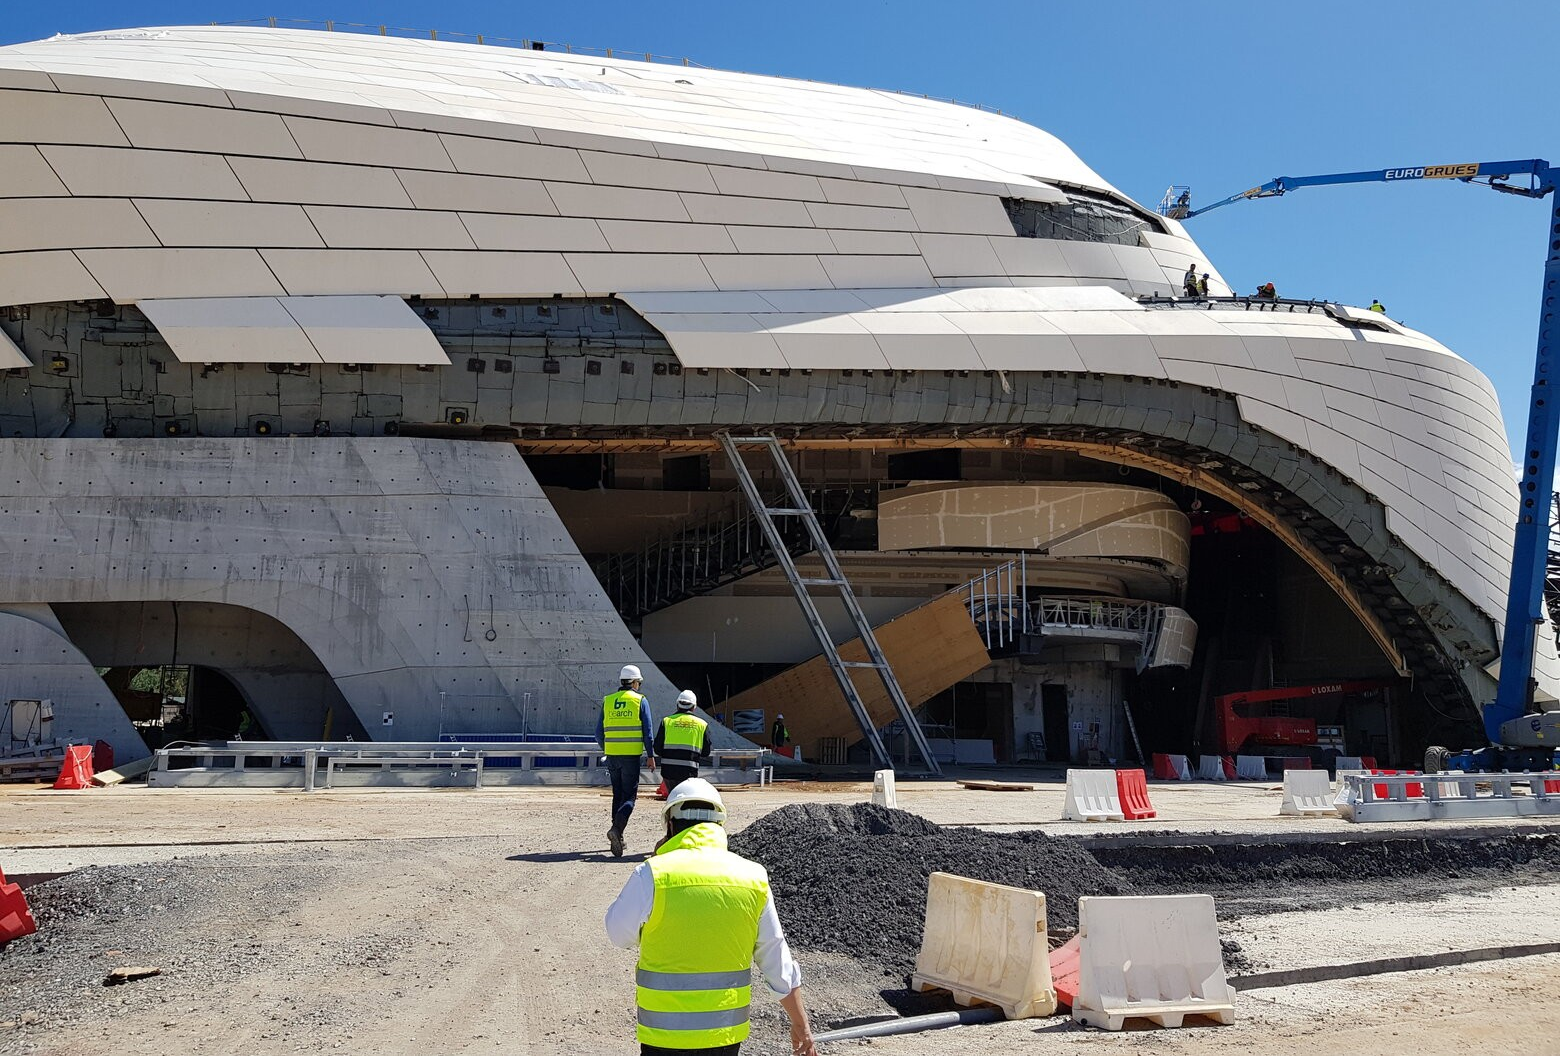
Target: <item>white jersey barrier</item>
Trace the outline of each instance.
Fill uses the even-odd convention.
[[[891,770],[879,770],[874,773],[872,802],[877,805],[889,808],[897,808],[897,795],[895,781],[895,772]]]
[[[1331,782],[1325,770],[1285,770],[1283,777],[1283,797],[1279,811],[1280,815],[1336,815],[1338,810],[1333,797]]]
[[[1067,769],[1063,820],[1087,821],[1106,820],[1126,820],[1120,801],[1115,770]]]
[[[960,1006],[982,1001],[1000,1007],[1008,1020],[1052,1015],[1058,1006],[1050,969],[1045,902],[1043,893],[974,880],[936,871],[929,876],[923,939],[911,981],[912,990],[947,989]]]
[[[1188,760],[1185,755],[1170,754],[1154,754],[1153,759],[1153,777],[1157,780],[1176,780],[1189,781],[1192,777]]]
[[[1362,757],[1339,756],[1335,761],[1334,768],[1336,774],[1341,775],[1344,771],[1357,772],[1363,772],[1365,769]]]
[[[1213,898],[1205,894],[1165,896],[1115,897],[1083,897],[1079,898],[1080,978],[1072,1015],[1081,1024],[1119,1031],[1130,1018],[1144,1018],[1165,1027],[1180,1027],[1186,1015],[1202,1015],[1224,1025],[1234,1021],[1233,994],[1224,973]]]
[[[1236,776],[1238,780],[1259,781],[1265,780],[1267,776],[1266,767],[1266,758],[1261,756],[1237,755],[1236,760]]]
[[[1226,777],[1223,766],[1222,756],[1214,755],[1201,755],[1199,759],[1199,767],[1197,776],[1199,780],[1220,781],[1225,781]]]
[[[1352,806],[1354,802],[1354,786],[1348,779],[1350,776],[1365,775],[1370,771],[1363,769],[1348,769],[1340,767],[1336,771],[1337,782],[1336,787],[1336,792],[1333,798],[1334,806],[1341,816],[1348,818],[1352,816]]]

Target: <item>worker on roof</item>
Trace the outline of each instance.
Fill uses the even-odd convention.
[[[676,704],[676,712],[665,717],[656,732],[653,747],[655,756],[660,762],[664,786],[668,794],[684,781],[698,776],[699,763],[709,761],[711,753],[707,722],[693,713],[697,703],[696,693],[685,689],[679,694]]]
[[[640,669],[634,665],[624,665],[620,671],[620,689],[603,698],[602,717],[598,724],[597,737],[605,752],[612,790],[612,813],[608,836],[609,846],[614,857],[622,856],[626,827],[633,810],[639,782],[641,759],[651,742],[649,708],[639,691],[642,681]],[[651,756],[650,767],[654,771],[655,761]]]
[[[1194,263],[1189,265],[1183,279],[1183,285],[1185,296],[1189,298],[1196,298],[1198,295],[1198,288],[1199,282]]]
[[[1204,299],[1208,298],[1209,294],[1209,285],[1210,273],[1204,272],[1201,276],[1198,285],[1198,296]]]
[[[1378,300],[1373,299],[1369,307],[1369,310],[1377,313],[1386,314],[1386,309]]]
[[[1257,287],[1257,296],[1264,299],[1277,301],[1276,288],[1272,282],[1267,282]]]
[[[817,1056],[802,998],[800,972],[786,942],[763,867],[726,850],[726,811],[718,791],[704,779],[690,778],[671,791],[663,808],[666,836],[649,859],[637,866],[604,917],[608,939],[619,948],[640,947],[637,969],[637,1034],[641,1056],[684,1054],[735,1056],[749,1033],[749,1009],[755,962],[768,988],[778,995],[789,1020],[793,1056]]]

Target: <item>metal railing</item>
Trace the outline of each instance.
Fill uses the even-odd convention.
[[[305,791],[338,787],[495,787],[539,785],[596,785],[608,783],[601,746],[593,743],[456,744],[445,742],[229,742],[177,746],[158,750],[147,780],[150,787],[296,788]],[[764,748],[729,749],[713,748],[706,776],[723,783],[768,783],[773,773]],[[641,779],[653,785],[657,779],[647,770]]]
[[[1129,641],[1138,647],[1137,667],[1140,672],[1152,663],[1164,623],[1166,607],[1160,603],[1099,597],[1032,596],[1027,586],[1027,555],[983,572],[961,587],[971,618],[990,653],[1022,645],[1028,636],[1053,637],[1109,638]]]
[[[597,563],[594,570],[608,596],[624,619],[634,619],[774,565],[778,562],[754,513],[750,509],[733,507],[708,514],[698,522],[647,544],[642,550],[612,555]],[[858,488],[817,486],[803,489],[817,516],[828,526],[870,500],[870,495]],[[791,556],[800,556],[814,549],[804,526],[786,521],[776,526]]]
[[[1246,310],[1304,312],[1326,311],[1338,303],[1321,299],[1265,298],[1252,295],[1243,295],[1180,297],[1164,294],[1147,294],[1136,297],[1137,303],[1147,307],[1163,309],[1205,309],[1242,307]]]
[[[1340,776],[1340,792],[1345,790],[1350,819],[1355,822],[1376,822],[1530,816],[1560,816],[1560,771],[1539,772],[1403,774],[1355,773]]]

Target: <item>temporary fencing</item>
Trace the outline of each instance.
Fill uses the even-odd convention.
[[[1233,992],[1225,977],[1213,898],[1205,894],[1167,896],[1083,897],[1079,900],[1080,969],[1078,995],[1072,1008],[1075,1022],[1120,1031],[1128,1019],[1143,1018],[1166,1027],[1180,1027],[1187,1015],[1202,1015],[1224,1024],[1233,1022]]]
[[[1119,798],[1115,773],[1109,770],[1067,769],[1066,778],[1063,820],[1087,821],[1108,820],[1126,820]]]
[[[1336,815],[1338,810],[1333,798],[1331,783],[1326,771],[1308,770],[1285,770],[1283,777],[1283,797],[1279,811],[1280,815]]]
[[[1445,773],[1425,777],[1416,773],[1392,775],[1379,770],[1346,777],[1349,816],[1356,822],[1376,822],[1530,816],[1560,817],[1560,783],[1551,772]]]
[[[1140,769],[1116,770],[1116,780],[1119,803],[1126,820],[1142,820],[1156,817],[1156,811],[1151,803],[1147,788],[1145,772]]]
[[[0,947],[12,940],[33,933],[38,929],[26,900],[18,884],[7,882],[3,871],[0,871]]]
[[[911,980],[911,990],[947,989],[960,1006],[980,1002],[999,1006],[1008,1019],[1051,1015],[1058,1005],[1051,978],[1044,894],[1039,892],[985,882],[936,871],[929,876],[923,939]]]

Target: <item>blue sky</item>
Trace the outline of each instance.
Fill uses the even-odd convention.
[[[1206,203],[1271,178],[1419,164],[1547,157],[1560,164],[1560,120],[1552,73],[1560,40],[1560,2],[1512,0],[1497,6],[1427,0],[1413,2],[1195,3],[1063,3],[1012,0],[790,0],[786,4],[651,0],[526,4],[454,0],[439,4],[351,0],[270,10],[245,3],[78,0],[61,4],[13,0],[0,33],[5,43],[107,27],[183,24],[278,15],[548,40],[682,56],[723,68],[904,90],[985,103],[1056,134],[1121,190],[1151,206],[1169,183],[1191,184],[1196,202]],[[1438,339],[1486,371],[1498,389],[1511,435],[1523,431],[1534,352],[1548,210],[1538,203],[1459,184],[1424,183],[1308,189],[1269,201],[1239,203],[1190,222],[1190,231],[1238,290],[1272,280],[1283,295],[1366,303],[1379,297],[1394,316]]]

